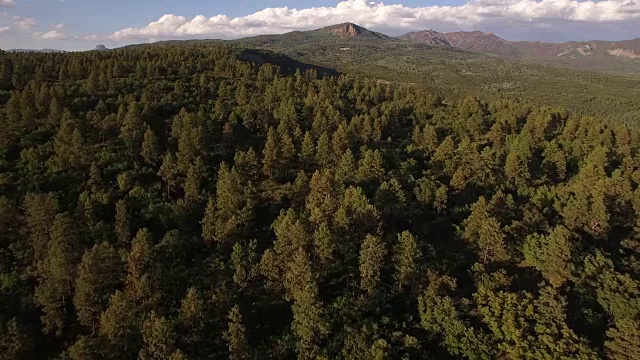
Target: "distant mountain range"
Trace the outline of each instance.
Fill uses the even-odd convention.
[[[9,49],[8,52],[23,52],[21,53],[28,52],[48,53],[57,53],[66,52],[62,50],[52,49]]]
[[[640,38],[622,41],[595,41],[555,43],[534,42],[524,41],[516,42],[503,39],[492,33],[484,33],[479,31],[442,33],[431,30],[407,33],[399,37],[400,39],[424,43],[451,46],[464,50],[482,53],[498,55],[503,57],[520,59],[529,58],[544,60],[563,58],[575,59],[588,57],[603,56],[626,59],[640,59]]]
[[[316,53],[311,49],[318,46],[327,47],[325,51],[330,51],[329,42],[333,39],[351,40],[356,42],[341,42],[341,47],[335,50],[346,51],[354,44],[373,46],[385,43],[387,47],[396,48],[401,47],[400,43],[412,43],[460,50],[494,56],[512,60],[525,60],[545,64],[550,64],[581,69],[589,69],[638,76],[640,72],[640,38],[622,41],[575,41],[560,43],[553,43],[522,41],[509,41],[494,34],[479,31],[441,32],[430,30],[417,31],[394,37],[370,30],[352,23],[344,23],[308,31],[295,31],[283,34],[258,36],[228,41],[228,43],[244,46],[250,46],[288,53],[294,48],[299,52]],[[64,52],[60,50],[50,49],[34,50],[30,49],[10,49],[14,52]],[[109,50],[103,45],[99,45],[93,50],[100,51]],[[203,40],[217,42],[220,40]],[[130,46],[145,46],[142,44]]]
[[[357,40],[357,44],[389,42],[406,42],[451,48],[505,58],[512,60],[527,60],[545,64],[553,64],[582,69],[588,69],[638,75],[640,68],[640,38],[622,41],[594,41],[555,43],[520,41],[509,41],[494,34],[477,31],[466,31],[442,33],[432,30],[411,32],[398,37],[393,37],[367,29],[352,23],[344,23],[309,31],[296,31],[279,35],[263,35],[231,41],[233,43],[276,49],[283,44],[290,44],[296,47],[307,47],[319,45],[318,40],[326,41],[331,38],[348,39]],[[348,49],[344,46],[341,50]]]
[[[27,52],[48,53],[62,53],[67,51],[55,49],[9,49],[8,52],[23,52],[21,53]],[[104,45],[98,45],[92,50],[99,51],[103,51],[110,50]]]

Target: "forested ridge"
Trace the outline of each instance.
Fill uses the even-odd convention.
[[[640,132],[623,121],[606,121],[539,104],[503,99],[486,102],[471,96],[453,100],[435,96],[417,86],[404,86],[356,76],[322,77],[312,70],[287,75],[271,64],[258,65],[238,59],[236,51],[223,45],[161,45],[109,51],[59,54],[0,54],[0,333],[1,359],[552,359],[640,359]]]

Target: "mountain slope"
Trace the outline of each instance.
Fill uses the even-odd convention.
[[[516,47],[510,42],[499,37],[492,33],[486,33],[478,31],[474,31],[472,32],[455,32],[445,33],[444,36],[452,46],[463,50],[497,55],[509,58],[519,58],[524,55],[523,51]]]
[[[495,55],[508,59],[527,60],[547,64],[551,64],[582,69],[597,70],[636,76],[640,70],[640,39],[620,41],[596,41],[553,43],[518,41],[509,41],[490,33],[484,33],[479,31],[439,33],[431,30],[413,32],[400,36],[399,39],[425,44],[451,46],[463,50],[486,54]]]
[[[429,45],[435,45],[452,46],[444,34],[433,30],[425,30],[417,32],[411,32],[403,35],[398,38],[404,40],[416,42]]]
[[[332,34],[340,38],[360,38],[383,39],[390,39],[390,37],[386,35],[380,33],[374,32],[352,23],[343,23],[311,31],[313,33],[327,33]]]
[[[532,42],[512,42],[513,45],[525,51],[530,56],[539,59],[559,58],[565,56],[612,56],[620,58],[635,59],[640,58],[640,38],[636,39],[623,41],[599,41],[577,42],[554,43]]]
[[[387,37],[379,37],[363,28],[351,33],[338,31],[339,36],[333,31],[346,28],[342,25],[310,31],[300,31],[279,35],[266,35],[227,42],[239,48],[264,49],[283,54],[299,62],[336,70],[340,72],[371,77],[387,82],[410,83],[423,87],[427,91],[440,93],[448,97],[456,97],[471,93],[484,98],[515,97],[527,99],[538,103],[542,102],[592,114],[608,113],[617,118],[632,121],[640,116],[640,83],[632,78],[541,65],[526,61],[515,61],[462,50],[451,46],[433,45]],[[527,55],[520,54],[521,49],[512,47],[509,42],[491,34],[455,34],[445,34],[445,39],[467,49],[478,51],[491,50],[508,54],[516,54],[525,60]],[[428,37],[442,39],[438,34],[423,34],[422,38]],[[474,45],[468,38],[478,38],[478,43]],[[414,40],[421,37],[413,34]]]

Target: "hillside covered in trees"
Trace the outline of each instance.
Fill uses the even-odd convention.
[[[0,53],[0,359],[543,359],[639,359],[640,351],[640,132],[625,121],[604,120],[536,103],[498,98],[487,103],[472,96],[444,98],[417,86],[392,84],[350,75],[322,76],[313,68],[289,74],[268,63],[260,65],[239,59],[235,50],[222,45],[155,45],[100,52],[53,54]]]

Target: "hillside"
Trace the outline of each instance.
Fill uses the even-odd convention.
[[[423,87],[352,75],[318,77],[317,68],[293,72],[299,64],[282,55],[230,47],[220,43],[200,42],[140,46],[114,50],[51,54],[0,52],[0,333],[1,360],[245,360],[530,359],[627,360],[640,358],[640,129],[620,123],[518,100],[483,101],[475,97],[444,98]],[[384,76],[398,76],[405,67],[407,79],[450,69],[451,62],[472,70],[480,88],[481,74],[500,62],[467,52],[388,40],[385,47],[329,34],[340,41],[326,43],[312,55],[335,52],[334,46],[353,48],[347,67],[363,68],[368,58]],[[528,68],[527,77],[538,76],[541,88],[559,98],[572,94],[538,69]],[[519,76],[517,67],[502,77]],[[501,72],[518,63],[504,62]]]
[[[400,39],[433,45],[433,44],[449,46],[468,51],[499,56],[508,59],[524,60],[541,63],[581,69],[589,69],[637,77],[640,70],[640,39],[621,41],[597,41],[554,43],[515,41],[508,41],[493,34],[478,31],[441,33],[430,30],[424,31],[408,33],[399,37]]]
[[[450,46],[428,45],[417,42],[370,35],[361,28],[360,32],[365,36],[340,37],[333,34],[334,26],[324,29],[278,35],[265,35],[228,42],[241,49],[249,47],[269,50],[286,55],[300,62],[360,75],[374,77],[383,81],[409,83],[422,87],[429,91],[453,98],[471,93],[486,99],[512,97],[564,107],[575,111],[601,115],[623,121],[637,122],[640,112],[640,83],[632,78],[593,72],[573,70],[536,64],[529,61],[513,61],[457,49]],[[514,48],[494,35],[488,35],[491,41],[479,41],[477,43],[512,52]],[[461,46],[468,47],[472,44],[457,32],[449,38]],[[475,34],[475,38],[484,38],[479,34]]]
[[[453,47],[463,50],[488,54],[493,54],[510,59],[519,59],[523,57],[524,53],[520,49],[509,42],[491,33],[486,33],[478,31],[474,31],[472,32],[457,32],[445,33],[444,36]]]

